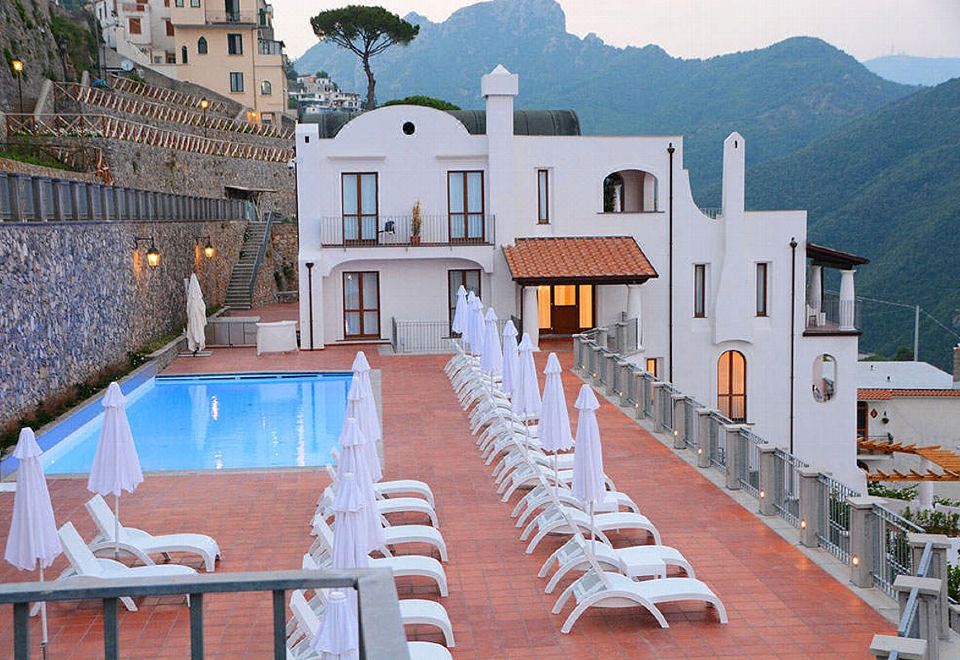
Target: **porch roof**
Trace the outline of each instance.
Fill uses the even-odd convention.
[[[808,242],[806,246],[806,256],[811,259],[815,264],[833,268],[847,269],[851,269],[858,265],[864,265],[870,263],[869,259],[855,254],[842,251],[832,248]]]
[[[503,246],[503,251],[513,278],[518,283],[524,285],[555,284],[638,284],[657,277],[657,273],[633,237],[625,236],[608,237],[573,237],[517,238],[514,245]]]

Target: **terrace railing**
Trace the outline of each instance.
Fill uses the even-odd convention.
[[[370,215],[325,216],[320,218],[320,242],[323,247],[398,247],[403,248],[445,246],[492,246],[495,242],[495,221],[492,215],[471,215],[465,220],[454,215],[421,215],[418,228],[412,215]]]
[[[119,75],[111,74],[108,78],[111,87],[124,92],[156,100],[166,104],[179,105],[199,109],[202,100],[206,100],[208,104],[207,112],[225,115],[231,115],[230,110],[226,103],[217,100],[181,92],[171,89],[133,80]]]
[[[911,575],[911,553],[907,534],[924,532],[923,528],[882,507],[873,507],[873,517],[874,545],[872,555],[873,564],[871,572],[875,586],[879,588],[892,597],[896,599],[896,591],[893,586],[898,575]]]
[[[779,516],[796,528],[800,528],[800,520],[799,505],[800,499],[799,490],[800,479],[799,470],[810,467],[789,453],[778,448],[773,452],[774,472],[774,480],[773,489],[770,495],[774,509]]]
[[[433,321],[401,320],[394,317],[391,321],[392,334],[390,343],[395,354],[415,354],[452,353],[455,349],[452,341],[457,335],[451,333],[449,321]],[[503,328],[508,319],[497,319],[498,333],[502,336]]]
[[[851,508],[847,498],[860,496],[860,494],[825,474],[821,474],[818,478],[819,486],[819,507],[817,516],[819,523],[817,536],[820,546],[845,563],[850,563],[850,542]]]
[[[251,573],[215,573],[157,578],[134,578],[114,580],[48,582],[41,585],[35,582],[0,585],[0,604],[13,604],[14,659],[26,660],[30,659],[29,610],[33,603],[84,600],[101,600],[103,609],[104,658],[111,660],[121,657],[118,629],[118,599],[122,597],[189,595],[189,608],[191,659],[204,659],[204,595],[249,592],[272,592],[272,619],[273,657],[279,660],[287,658],[286,635],[286,593],[291,590],[324,588],[355,589],[358,595],[359,611],[360,658],[386,660],[409,657],[402,624],[393,574],[389,569],[360,569],[350,571],[306,571],[300,570]]]

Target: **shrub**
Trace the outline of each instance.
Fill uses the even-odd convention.
[[[891,499],[910,501],[916,499],[918,488],[916,485],[900,488],[889,487],[877,482],[869,482],[867,490],[869,495]]]

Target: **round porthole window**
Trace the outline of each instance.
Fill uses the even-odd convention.
[[[402,126],[402,130],[405,135],[413,135],[416,129],[415,125],[411,122],[407,121]]]

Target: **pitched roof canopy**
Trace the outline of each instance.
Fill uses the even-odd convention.
[[[559,237],[555,238],[517,238],[513,246],[504,246],[503,251],[514,280],[522,285],[591,283],[600,284],[637,284],[659,276],[633,237]]]
[[[960,390],[956,389],[910,389],[888,388],[858,388],[858,400],[865,401],[871,401],[890,400],[896,398],[953,398],[960,397]]]
[[[833,268],[847,269],[851,269],[858,265],[864,265],[870,263],[870,260],[861,256],[812,243],[807,241],[806,248],[806,256],[811,259],[815,264]]]

